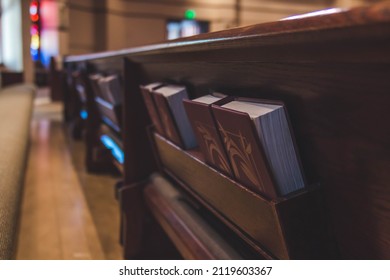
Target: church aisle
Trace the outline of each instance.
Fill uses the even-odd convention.
[[[17,259],[106,259],[98,235],[97,230],[86,202],[78,176],[72,163],[72,159],[64,135],[63,125],[61,121],[61,104],[36,104],[31,128],[31,144],[23,197],[17,254]]]

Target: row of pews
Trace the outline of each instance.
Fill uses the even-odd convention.
[[[303,17],[201,35],[153,45],[110,52],[66,57],[64,64],[64,117],[74,137],[84,139],[86,147],[86,167],[91,172],[104,172],[116,169],[122,173],[122,179],[115,187],[121,213],[122,223],[118,238],[123,246],[124,258],[131,259],[181,258],[192,259],[390,259],[390,135],[389,131],[390,111],[390,2],[384,2],[367,7],[336,13]],[[290,196],[270,200],[248,190],[236,182],[203,163],[195,151],[184,151],[154,131],[140,91],[140,85],[161,82],[186,86],[191,99],[216,91],[231,95],[283,101],[287,106],[308,185],[304,191]],[[115,81],[120,97],[116,100],[103,100],[104,80]]]

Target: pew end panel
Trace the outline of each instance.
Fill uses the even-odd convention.
[[[390,73],[390,30],[389,5],[383,3],[367,8],[358,8],[346,12],[323,16],[265,24],[197,36],[159,45],[142,48],[126,56],[140,66],[145,83],[161,81],[187,86],[191,99],[215,91],[230,95],[283,101],[287,107],[306,176],[309,184],[320,184],[323,188],[326,207],[325,222],[329,221],[336,237],[341,258],[351,259],[370,258],[390,258],[388,247],[390,236],[389,225],[386,221],[390,209],[389,204],[384,202],[390,198],[387,186],[390,179],[388,174],[389,160],[386,144],[390,140],[385,128],[390,119],[388,111],[390,82],[387,78]]]
[[[147,146],[145,128],[150,122],[139,91],[139,85],[155,82],[185,85],[192,99],[214,91],[233,96],[250,97],[283,101],[287,107],[304,171],[309,185],[321,185],[321,191],[313,192],[313,196],[300,196],[282,203],[267,204],[279,231],[279,249],[264,247],[264,241],[254,244],[248,237],[247,229],[236,231],[235,240],[244,241],[260,256],[271,258],[303,258],[311,255],[310,251],[300,250],[302,240],[297,232],[303,227],[310,233],[307,223],[316,223],[319,228],[323,227],[323,235],[315,235],[319,240],[311,239],[308,243],[323,240],[320,245],[334,251],[332,235],[336,240],[339,255],[323,254],[323,258],[365,259],[390,259],[390,230],[388,219],[390,209],[388,184],[390,180],[388,144],[390,139],[386,129],[390,120],[389,108],[390,72],[390,5],[388,1],[367,7],[353,9],[349,11],[312,17],[305,17],[205,34],[154,45],[81,57],[70,57],[68,63],[88,60],[97,69],[111,66],[113,60],[118,59],[122,64],[119,68],[124,78],[123,141],[126,158],[124,176],[127,185],[146,178],[148,173],[155,169],[151,154],[151,148]],[[208,208],[209,217],[216,216],[218,220],[229,227],[229,221],[208,202],[202,204],[202,198],[184,183],[182,171],[175,174],[164,168],[168,161],[161,160],[164,149],[157,149],[160,159],[160,166],[175,187]],[[289,210],[294,209],[296,215],[305,215],[302,204],[312,208],[316,201],[324,201],[325,207],[312,216],[305,216],[302,226]],[[158,220],[164,223],[164,209],[159,209],[152,199],[156,193],[151,186],[144,194],[147,203]],[[179,151],[177,157],[185,157],[187,152]],[[152,164],[143,164],[145,154]],[[189,256],[187,247],[182,254]],[[174,240],[181,240],[177,236],[171,235]],[[312,243],[308,248],[317,248]],[[166,226],[166,232],[173,230]]]

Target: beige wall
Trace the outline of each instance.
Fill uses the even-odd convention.
[[[148,44],[163,41],[165,38],[165,20],[161,19],[141,18],[130,18],[114,15],[107,15],[107,39],[106,49],[113,50],[135,46]],[[142,26],[142,30],[140,30],[140,26]]]
[[[77,54],[88,53],[96,51],[95,36],[95,20],[96,14],[94,1],[84,0],[80,1],[70,0],[68,2],[68,13],[69,17],[68,34],[69,54]]]
[[[335,3],[336,6],[342,8],[347,8],[356,6],[363,5],[367,2],[369,2],[371,1],[357,0],[336,0]],[[372,1],[370,2],[374,2],[375,1],[370,0]]]

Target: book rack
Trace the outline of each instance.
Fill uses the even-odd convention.
[[[259,253],[264,258],[294,259],[311,258],[325,258],[331,255],[330,249],[331,237],[326,226],[322,193],[320,187],[314,187],[277,200],[268,200],[237,183],[206,164],[199,152],[195,150],[185,151],[156,133],[153,133],[153,139],[159,160],[161,171],[171,177],[178,184],[199,200],[202,204]]]

